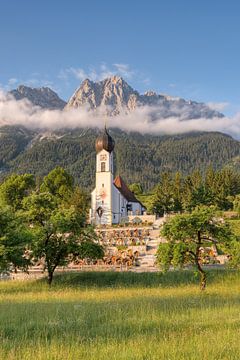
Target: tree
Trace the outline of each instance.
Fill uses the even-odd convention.
[[[31,190],[35,187],[35,183],[33,175],[29,174],[17,175],[18,174],[13,174],[10,176],[1,184],[0,189],[0,194],[1,202],[5,205],[11,207],[14,211],[19,210],[22,206],[22,201],[24,197],[28,195]]]
[[[48,275],[48,282],[51,286],[55,269],[59,266],[66,265],[78,258],[89,255],[88,257],[99,258],[103,258],[103,250],[101,246],[95,242],[96,236],[92,228],[87,226],[85,214],[78,211],[74,205],[66,207],[61,202],[61,205],[56,197],[49,193],[34,193],[24,200],[24,206],[26,210],[26,215],[30,224],[34,240],[32,249],[34,256],[44,262],[44,271],[46,268]]]
[[[18,216],[12,212],[10,208],[6,208],[0,207],[0,271],[17,271],[17,269],[21,269],[23,271],[27,271],[28,267],[31,263],[31,258],[29,255],[28,249],[31,243],[32,239],[31,234],[29,230],[25,225],[22,217]]]
[[[86,222],[88,214],[88,211],[90,207],[90,196],[78,186],[76,186],[73,190],[67,201],[66,203],[65,201],[65,206],[74,206],[77,212],[81,215],[84,220],[84,222]]]
[[[44,177],[43,181],[40,187],[40,191],[43,192],[48,192],[54,196],[59,200],[61,201],[65,200],[67,201],[71,195],[73,191],[73,178],[67,171],[62,168],[58,166],[56,168],[51,171],[48,175]]]
[[[174,207],[174,211],[177,212],[182,211],[182,177],[180,172],[177,172],[174,177],[173,184],[173,193]]]
[[[204,290],[206,286],[206,273],[202,267],[203,253],[204,248],[208,247],[214,244],[227,241],[231,236],[231,232],[228,225],[217,215],[215,208],[202,206],[202,207],[197,208],[190,214],[185,214],[177,215],[164,224],[161,235],[169,241],[159,245],[157,256],[157,261],[162,268],[166,270],[171,266],[176,267],[181,267],[192,262],[195,265],[200,277],[200,286],[201,290]]]
[[[240,195],[236,195],[236,196],[233,202],[233,206],[234,212],[235,210],[238,214],[238,218],[240,215]]]
[[[164,213],[168,213],[174,209],[173,186],[171,175],[168,173],[163,173],[159,184],[156,188],[155,194],[152,206],[154,212],[160,215],[163,215]]]
[[[134,183],[130,185],[129,184],[129,189],[136,195],[141,195],[143,193],[143,189],[140,183]]]

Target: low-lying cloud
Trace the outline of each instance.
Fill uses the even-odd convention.
[[[7,93],[0,91],[0,126],[7,125],[21,125],[27,128],[36,129],[40,129],[57,130],[63,128],[102,128],[104,123],[105,116],[103,110],[96,111],[92,111],[86,108],[66,110],[61,111],[57,110],[45,110],[33,105],[26,99],[17,101]],[[154,111],[153,107],[147,106],[143,106],[130,113],[126,114],[125,112],[109,119],[108,124],[109,127],[116,127],[126,131],[134,131],[142,133],[159,134],[175,134],[184,133],[192,131],[218,131],[229,134],[236,138],[240,138],[240,114],[231,117],[215,117],[210,119],[206,118],[202,118],[187,120],[182,116],[178,117],[174,117],[163,118],[160,113],[156,111],[156,116],[154,121],[152,121],[152,114]]]

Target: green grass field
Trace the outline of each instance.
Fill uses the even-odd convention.
[[[142,274],[130,273],[77,273],[57,276],[50,290],[43,280],[33,281],[0,281],[0,359],[62,359],[66,360],[93,359],[114,359],[119,360],[126,359],[207,360],[215,359],[240,360],[240,273],[233,271],[210,271],[209,276],[209,283],[206,291],[201,293],[198,288],[197,280],[191,271],[171,272],[167,274],[147,273]]]

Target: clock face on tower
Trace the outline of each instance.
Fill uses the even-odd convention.
[[[107,159],[107,155],[105,154],[101,154],[100,157],[100,161],[106,161]]]

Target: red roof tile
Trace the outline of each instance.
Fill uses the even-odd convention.
[[[114,183],[115,186],[124,197],[127,201],[132,202],[137,202],[141,204],[143,206],[139,200],[138,201],[134,194],[134,193],[131,192],[121,177],[119,175],[115,178]]]

